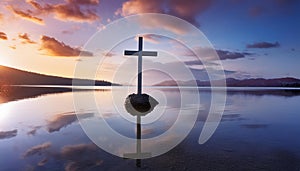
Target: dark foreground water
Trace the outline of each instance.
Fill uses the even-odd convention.
[[[211,92],[206,90],[192,89],[186,89],[187,93],[199,92],[201,97],[200,107],[198,113],[198,118],[192,130],[184,140],[170,151],[157,157],[142,160],[140,168],[136,166],[136,160],[121,158],[110,154],[102,150],[92,142],[82,129],[77,119],[74,104],[74,93],[83,96],[91,91],[67,92],[57,91],[53,94],[26,96],[13,99],[2,93],[0,97],[0,150],[0,170],[111,170],[290,170],[300,170],[300,93],[295,90],[270,90],[253,89],[249,90],[235,89],[227,92],[227,100],[224,113],[221,122],[211,138],[206,143],[199,145],[198,140],[210,106]],[[94,93],[97,104],[101,105],[101,109],[97,106],[93,106],[88,103],[81,106],[77,111],[87,123],[93,123],[97,117],[103,117],[116,132],[128,137],[135,138],[135,126],[127,120],[114,109],[119,107],[114,101],[124,101],[124,97],[113,96],[112,90],[98,90]],[[179,93],[177,89],[151,89],[147,91],[159,100],[167,98],[167,102],[159,103],[157,111],[165,110],[156,122],[146,124],[142,130],[142,137],[149,138],[160,135],[167,130],[176,120],[180,106]],[[118,152],[123,153],[121,148],[115,147]],[[173,141],[170,137],[162,141]],[[96,113],[103,112],[101,116]],[[196,106],[191,101],[191,106]],[[224,93],[221,89],[218,93]]]

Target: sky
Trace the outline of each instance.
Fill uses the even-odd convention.
[[[137,14],[148,13],[161,13],[171,15],[185,20],[201,30],[219,56],[227,77],[242,79],[249,78],[267,78],[290,77],[300,78],[299,66],[300,62],[300,17],[300,1],[294,0],[267,0],[261,1],[241,0],[138,0],[48,0],[1,0],[0,5],[0,65],[3,65],[20,69],[44,74],[68,77],[73,78],[76,64],[90,60],[109,57],[107,67],[115,71],[114,64],[127,58],[121,55],[125,47],[132,49],[137,47],[135,38],[125,41],[113,49],[110,53],[106,52],[95,54],[84,49],[87,42],[96,32],[106,29],[107,25],[121,18]],[[167,38],[155,35],[145,35],[145,47],[156,48],[177,54],[178,45]],[[197,79],[201,79],[201,73],[203,69],[201,62],[196,63],[186,55],[178,54],[179,58],[183,58]],[[180,35],[186,35],[187,39],[189,33],[185,28],[170,22],[166,21],[160,23],[162,28]],[[97,79],[113,81],[112,75],[108,69],[106,75],[104,72],[97,75]],[[196,49],[204,54],[204,48],[199,45]],[[145,22],[136,24],[144,25],[149,23]],[[158,29],[153,27],[150,29]],[[80,53],[82,57],[78,57]]]

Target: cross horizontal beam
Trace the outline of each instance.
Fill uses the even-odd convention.
[[[148,158],[152,157],[152,154],[150,153],[145,152],[147,153],[126,153],[122,156],[125,158],[134,159],[141,159]]]
[[[139,52],[141,51],[137,51],[125,50],[124,53],[124,55],[133,56],[139,56]],[[156,56],[159,54],[157,52],[151,51],[144,51],[140,52],[143,53],[140,55],[145,56]]]

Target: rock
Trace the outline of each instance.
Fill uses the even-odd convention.
[[[138,116],[144,116],[152,111],[155,107],[155,106],[159,104],[157,100],[154,99],[154,98],[147,94],[133,94],[135,93],[128,95],[125,101],[125,107],[127,111],[127,112],[134,116],[140,115]]]

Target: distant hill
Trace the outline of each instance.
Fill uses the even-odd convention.
[[[54,76],[45,75],[21,70],[8,67],[0,65],[0,85],[72,85],[73,79]],[[284,78],[268,79],[259,78],[253,79],[246,79],[240,80],[232,78],[226,79],[227,86],[230,87],[300,87],[300,79],[288,77]],[[164,81],[153,86],[175,86],[179,85],[184,86],[189,86],[193,85],[194,81],[180,81],[176,82],[172,80]],[[93,82],[93,80],[81,79],[76,79],[76,82],[81,85],[91,85]],[[106,86],[117,85],[106,81],[95,81],[95,86]],[[210,81],[204,81],[196,80],[197,86],[210,86]],[[224,81],[220,80],[214,81],[215,85],[222,85],[218,82]]]
[[[240,80],[232,78],[230,78],[226,79],[226,83],[228,87],[300,87],[300,79],[299,79],[288,77],[284,78],[268,79],[259,78],[253,79],[246,79]],[[181,81],[175,82],[174,80],[170,80],[168,81],[164,81],[154,85],[157,86],[178,86],[176,85],[185,86],[189,86],[194,85],[194,81]],[[202,81],[196,80],[197,86],[202,86],[207,87],[205,86],[209,86],[212,84],[208,81]],[[216,80],[215,79],[214,84],[218,86],[221,86],[220,82],[223,80]]]
[[[45,75],[26,71],[24,71],[0,65],[0,85],[72,85],[72,80],[73,79],[54,76]],[[112,83],[105,81],[95,81],[95,85],[100,86],[108,86],[112,85]],[[77,80],[80,84],[81,85],[91,85],[92,80],[78,79]]]

